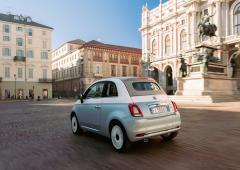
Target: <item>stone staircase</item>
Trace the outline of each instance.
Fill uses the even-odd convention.
[[[240,101],[240,95],[229,95],[219,96],[221,95],[217,96],[187,96],[173,95],[168,96],[170,97],[172,101],[174,101],[178,103],[216,103],[229,102],[233,102]]]

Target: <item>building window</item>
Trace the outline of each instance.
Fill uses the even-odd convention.
[[[32,36],[33,34],[32,29],[30,27],[28,30],[28,36]]]
[[[32,50],[28,50],[27,53],[27,57],[29,58],[33,58],[34,56],[33,55],[33,51]]]
[[[23,46],[23,38],[17,38],[16,41],[16,45],[19,46]]]
[[[152,41],[152,51],[153,55],[156,55],[157,53],[157,43],[155,39]]]
[[[208,9],[204,9],[203,14],[204,12],[204,16],[208,15]]]
[[[116,54],[109,54],[109,62],[114,63],[118,63],[118,55]]]
[[[5,78],[10,78],[10,68],[9,67],[5,67]]]
[[[98,74],[100,74],[100,66],[98,64],[95,69],[95,73]]]
[[[165,54],[168,55],[170,54],[170,37],[168,34],[165,39]]]
[[[135,56],[132,56],[131,59],[131,64],[135,65],[139,65],[139,57]]]
[[[234,12],[234,32],[235,34],[239,34],[240,32],[240,3],[235,7]]]
[[[3,27],[3,32],[8,33],[10,32],[10,26],[6,24],[4,24]]]
[[[19,20],[21,18],[19,16],[15,15],[14,18],[15,20]]]
[[[33,79],[33,70],[34,69],[30,68],[28,70],[28,77],[29,79]]]
[[[17,49],[16,52],[16,56],[20,57],[24,57],[24,51],[21,49]]]
[[[180,34],[180,50],[184,50],[186,48],[187,42],[187,38],[186,31],[184,30],[182,30]]]
[[[43,69],[42,71],[43,75],[43,79],[47,79],[47,69]]]
[[[185,19],[183,19],[182,21],[181,19],[181,24],[184,25],[185,23]]]
[[[28,44],[32,44],[32,39],[28,39]]]
[[[138,76],[137,71],[137,67],[133,67],[133,76],[136,77]]]
[[[127,66],[122,66],[122,75],[123,77],[127,76]]]
[[[10,41],[10,36],[3,36],[3,41]]]
[[[48,53],[46,52],[41,52],[41,59],[48,59]]]
[[[47,47],[47,43],[44,39],[43,44],[43,49],[46,49]]]
[[[42,31],[42,35],[45,36],[46,35],[46,31]]]
[[[94,53],[93,51],[93,61],[95,61],[102,62],[103,60],[103,52],[99,52],[95,51]]]
[[[3,48],[2,51],[2,55],[7,57],[10,56],[11,56],[11,52],[10,48]]]
[[[23,31],[23,28],[19,26],[17,26],[16,29],[16,31],[21,32]]]
[[[129,57],[125,55],[124,55],[120,57],[120,63],[123,64],[129,64],[129,58],[128,60]]]
[[[116,65],[111,65],[111,76],[114,76],[112,77],[116,76]]]
[[[23,76],[22,68],[18,68],[18,78],[22,78]]]

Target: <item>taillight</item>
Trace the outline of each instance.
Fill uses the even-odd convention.
[[[178,108],[177,109],[177,104],[173,101],[171,101],[174,108],[174,111],[177,112]]]
[[[141,111],[139,107],[137,106],[139,105],[133,104],[129,104],[129,108],[130,112],[133,117],[142,117],[143,116]]]

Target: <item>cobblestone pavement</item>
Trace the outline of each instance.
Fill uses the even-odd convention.
[[[183,124],[181,131],[174,141],[166,143],[162,141],[160,137],[152,139],[147,142],[139,142],[134,144],[132,149],[128,152],[123,154],[116,153],[112,148],[109,140],[103,137],[88,133],[81,136],[74,136],[71,131],[70,127],[69,112],[74,102],[64,100],[55,100],[43,102],[0,102],[0,170],[21,170],[36,169],[43,170],[54,169],[58,170],[65,169],[69,170],[74,169],[141,169],[145,169],[194,170],[200,169],[213,170],[240,169],[240,102],[197,106],[185,105],[180,106]]]

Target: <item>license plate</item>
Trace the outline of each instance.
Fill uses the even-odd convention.
[[[164,105],[160,105],[162,106],[158,106],[152,107],[150,108],[150,112],[153,114],[161,113],[168,112],[170,111],[168,106]]]

